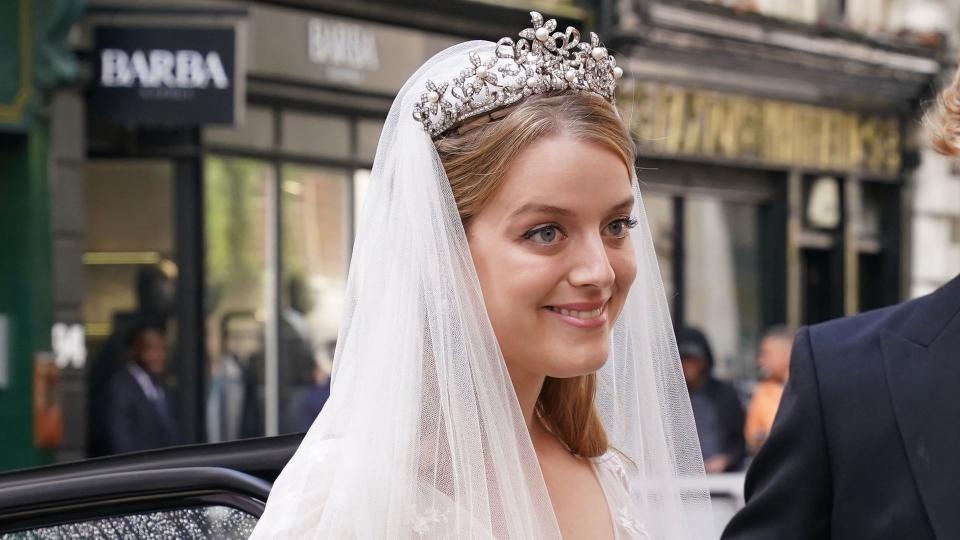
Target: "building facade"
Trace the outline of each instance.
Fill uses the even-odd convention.
[[[676,323],[702,327],[716,349],[718,376],[748,380],[758,375],[754,360],[758,338],[766,328],[779,323],[796,327],[895,303],[908,296],[910,269],[903,264],[910,226],[909,208],[903,207],[919,157],[914,131],[921,107],[942,67],[941,49],[852,31],[840,24],[811,24],[825,21],[825,2],[720,2],[654,0],[609,2],[603,20],[611,49],[620,53],[627,76],[618,97],[641,149],[638,165],[648,214],[652,223]],[[860,17],[856,3],[848,3],[853,16]]]
[[[64,431],[55,459],[66,460],[99,454],[97,409],[110,375],[127,360],[122,337],[137,320],[163,321],[172,359],[166,378],[184,442],[216,441],[302,430],[296,410],[306,390],[329,375],[356,222],[383,122],[396,92],[415,69],[436,52],[465,39],[511,34],[529,19],[526,9],[512,2],[456,1],[437,5],[407,0],[356,3],[333,1],[274,2],[129,0],[124,2],[89,2],[71,34],[81,73],[72,91],[64,92],[59,118],[74,129],[81,176],[63,192],[71,202],[62,212],[77,217],[62,232],[67,241],[53,243],[52,281],[64,285],[54,291],[52,323],[69,340],[81,336],[85,358],[61,367]],[[581,28],[588,12],[565,1],[547,1],[535,6]]]
[[[490,0],[340,2],[336,0],[235,1],[133,0],[80,3],[16,0],[31,10],[59,5],[64,19],[39,33],[60,38],[61,65],[75,65],[44,85],[30,122],[5,117],[18,92],[0,87],[4,176],[0,233],[8,247],[0,263],[0,412],[17,435],[0,442],[0,469],[96,454],[91,417],[107,376],[125,359],[121,338],[133,321],[147,317],[165,323],[172,361],[166,379],[185,442],[216,441],[301,430],[295,412],[303,391],[329,373],[351,248],[380,130],[395,93],[422,61],[455,42],[516,34],[533,8],[585,31],[597,29],[626,72],[617,101],[641,149],[637,172],[675,322],[703,327],[716,349],[719,376],[748,381],[757,376],[753,352],[764,329],[779,322],[797,326],[889,304],[934,287],[959,270],[955,200],[941,195],[957,185],[948,161],[931,156],[916,128],[921,108],[947,63],[942,48],[876,34],[901,23],[877,17],[868,0],[846,1],[845,14],[829,2],[705,2],[689,0],[518,1]],[[855,30],[816,25],[825,11],[844,17]],[[924,18],[901,10],[903,20]],[[15,64],[21,71],[40,62]]]

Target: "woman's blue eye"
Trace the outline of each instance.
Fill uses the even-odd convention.
[[[549,225],[533,229],[524,234],[523,238],[531,240],[541,244],[553,244],[561,238],[562,234],[556,225]]]
[[[625,237],[629,229],[636,227],[638,223],[636,219],[621,218],[612,222],[607,226],[609,233],[618,238]]]

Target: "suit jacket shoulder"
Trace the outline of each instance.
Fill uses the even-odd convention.
[[[934,473],[917,478],[914,463],[936,451],[939,456],[957,455],[942,439],[952,430],[925,429],[930,422],[942,428],[960,417],[941,397],[955,391],[958,372],[930,371],[931,362],[911,362],[916,359],[891,348],[890,343],[902,344],[903,350],[932,350],[919,359],[953,358],[960,345],[951,346],[960,333],[945,329],[960,329],[960,277],[932,294],[906,303],[802,329],[798,332],[791,360],[790,375],[771,435],[748,472],[746,484],[747,505],[730,523],[723,538],[741,540],[828,538],[933,539],[935,525],[939,531],[959,531],[950,522],[956,511],[946,503],[957,497],[939,495],[955,491],[950,458],[939,458]],[[918,490],[918,480],[926,478],[925,491],[936,496],[924,500]],[[920,426],[927,439],[906,438]],[[922,410],[912,401],[903,401],[905,395],[930,406]],[[895,365],[899,371],[889,376],[889,365]],[[900,389],[900,401],[892,390]],[[928,516],[936,517],[934,526]]]
[[[902,336],[923,346],[928,345],[960,310],[960,275],[950,282],[931,294],[899,304],[864,313],[811,326],[809,330],[814,356],[818,358],[841,358],[863,349],[864,345],[877,338],[879,334],[886,331]]]

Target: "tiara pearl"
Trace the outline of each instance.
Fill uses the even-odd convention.
[[[597,34],[590,32],[590,43],[581,43],[579,30],[569,26],[564,33],[556,31],[557,23],[555,19],[545,21],[539,12],[530,12],[533,26],[518,33],[521,39],[502,38],[497,42],[493,55],[485,59],[476,52],[469,54],[470,64],[453,80],[438,84],[430,80],[426,81],[426,90],[414,106],[413,116],[435,140],[453,127],[461,124],[465,121],[513,104],[530,95],[565,91],[588,92],[598,94],[611,103],[615,103],[615,86],[624,73],[601,43]]]

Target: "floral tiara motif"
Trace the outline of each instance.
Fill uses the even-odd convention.
[[[494,55],[485,60],[477,53],[469,54],[470,65],[451,81],[438,84],[428,80],[426,90],[414,106],[413,118],[420,122],[433,139],[437,139],[449,129],[466,121],[513,104],[529,95],[567,90],[596,93],[614,104],[616,81],[622,77],[623,71],[599,40],[598,36],[591,32],[590,43],[581,43],[579,30],[569,26],[565,33],[555,32],[557,25],[555,18],[545,21],[540,13],[531,11],[532,27],[521,31],[517,42],[506,36],[497,42]]]

